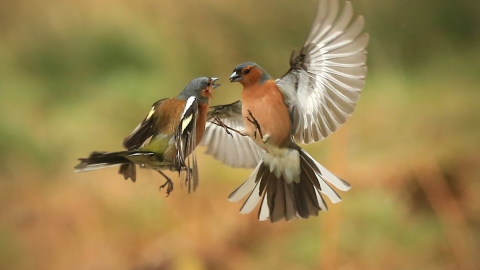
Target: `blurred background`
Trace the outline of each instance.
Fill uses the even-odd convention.
[[[242,215],[238,213],[241,203],[229,203],[226,198],[252,171],[228,168],[198,149],[201,182],[198,191],[190,195],[175,174],[170,174],[176,185],[175,191],[166,199],[164,190],[157,189],[165,180],[156,172],[141,169],[136,183],[124,181],[115,168],[75,175],[73,168],[79,157],[84,157],[94,150],[112,151],[121,149],[121,142],[143,118],[156,100],[177,95],[188,81],[197,76],[220,76],[223,86],[216,90],[212,105],[233,102],[240,97],[241,85],[228,83],[228,78],[236,64],[254,60],[276,78],[286,73],[291,50],[302,45],[314,16],[317,1],[193,0],[70,0],[0,0],[0,269],[385,269],[479,269],[480,217],[480,8],[479,1],[352,0],[355,14],[365,16],[366,30],[370,35],[367,82],[355,113],[340,130],[322,142],[305,146],[309,153],[326,167],[352,184],[351,191],[341,194],[344,200],[316,218],[274,223],[256,221],[256,213]]]

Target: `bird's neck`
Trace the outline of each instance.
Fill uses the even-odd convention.
[[[207,103],[207,105],[209,101],[209,97],[201,95],[197,96],[194,97],[197,98],[198,102],[201,103]],[[181,100],[186,100],[191,96],[189,95],[188,95],[180,94],[177,98]]]
[[[273,82],[274,84],[274,80],[270,78],[265,81],[258,80],[254,81],[248,81],[250,80],[243,81],[241,82],[243,86],[244,90],[248,90],[255,89],[258,87],[264,86],[266,84],[270,84]]]

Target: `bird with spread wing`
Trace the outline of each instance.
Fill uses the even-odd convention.
[[[295,218],[306,218],[328,208],[322,195],[327,196],[334,204],[342,200],[330,184],[342,191],[349,191],[350,185],[327,170],[296,143],[306,144],[320,141],[339,128],[353,112],[365,82],[366,71],[366,48],[369,38],[368,34],[363,33],[364,21],[362,15],[353,20],[353,7],[348,1],[340,13],[337,0],[321,0],[310,32],[300,52],[295,51],[291,54],[289,71],[279,79],[273,79],[264,69],[254,62],[242,63],[235,68],[230,78],[230,82],[239,82],[243,87],[241,100],[230,104],[211,107],[209,113],[203,144],[207,145],[207,152],[231,167],[255,168],[249,178],[229,196],[229,200],[235,202],[248,195],[240,211],[245,214],[251,212],[260,201],[259,219],[273,222]]]

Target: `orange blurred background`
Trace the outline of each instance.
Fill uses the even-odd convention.
[[[317,1],[260,1],[180,0],[176,1],[128,0],[80,1],[0,0],[0,228],[0,269],[393,269],[479,269],[480,213],[480,50],[480,2],[472,0],[450,2],[428,0],[352,1],[356,15],[365,15],[366,30],[370,35],[367,83],[355,113],[340,130],[324,141],[305,146],[309,153],[333,172],[350,182],[353,188],[342,196],[344,200],[316,218],[274,223],[256,221],[256,214],[242,215],[238,213],[241,203],[228,203],[227,196],[247,178],[251,170],[229,168],[198,150],[201,183],[196,193],[189,194],[175,174],[171,173],[176,189],[168,198],[158,188],[165,180],[156,172],[141,169],[136,183],[124,181],[115,168],[76,174],[72,171],[77,158],[86,156],[93,150],[120,151],[122,141],[143,118],[156,100],[177,95],[189,80],[199,76],[216,76],[223,85],[216,89],[212,105],[230,103],[240,98],[241,85],[228,83],[228,78],[237,63],[255,61],[277,78],[287,71],[291,50],[302,45],[314,16]]]

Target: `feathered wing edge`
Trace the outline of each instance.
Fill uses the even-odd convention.
[[[193,189],[194,192],[198,186],[198,169],[196,157],[194,150],[196,146],[196,125],[198,114],[198,102],[195,97],[191,96],[187,100],[183,113],[181,117],[180,123],[175,132],[174,138],[174,142],[177,149],[177,154],[174,161],[175,170],[181,174],[185,174],[185,180],[189,193]]]
[[[317,216],[319,211],[327,211],[328,207],[321,194],[326,195],[332,203],[339,203],[341,199],[337,192],[331,188],[329,184],[333,185],[341,191],[346,191],[350,189],[350,184],[334,175],[317,162],[305,151],[299,147],[300,159],[301,173],[299,182],[288,183],[282,176],[278,177],[270,170],[269,166],[265,164],[263,160],[259,163],[250,176],[240,187],[230,194],[229,200],[233,202],[238,201],[249,193],[249,195],[240,210],[240,213],[245,214],[250,213],[261,200],[261,204],[258,214],[258,219],[262,221],[269,219],[274,222],[284,219],[288,221],[294,218],[307,218],[310,216]]]
[[[145,143],[149,141],[149,139],[155,132],[154,127],[156,120],[156,111],[159,106],[169,98],[165,98],[154,103],[151,109],[145,118],[132,132],[132,133],[123,140],[123,145],[127,150],[131,150],[139,148],[145,145]]]

